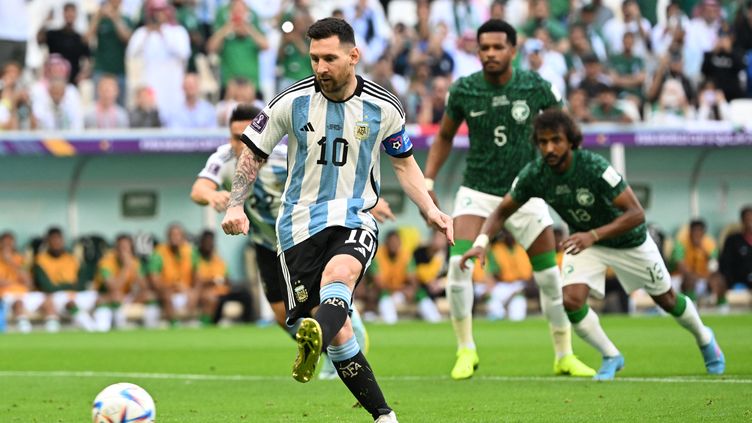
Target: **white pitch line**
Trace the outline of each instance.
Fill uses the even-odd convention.
[[[149,379],[194,381],[238,381],[243,382],[276,381],[288,381],[292,379],[288,376],[236,375],[188,374],[172,373],[105,372],[90,371],[0,371],[0,377],[77,377],[100,378]],[[665,378],[653,377],[617,377],[614,382],[621,383],[680,383],[703,384],[752,384],[752,379],[729,379],[697,376],[699,377],[669,377]],[[528,376],[475,376],[472,380],[487,381],[512,382],[593,382],[587,378]],[[381,376],[379,380],[400,381],[442,381],[451,379],[444,376]]]

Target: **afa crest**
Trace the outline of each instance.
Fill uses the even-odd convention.
[[[511,114],[513,118],[518,123],[522,123],[526,122],[530,115],[530,109],[526,101],[527,100],[517,100],[513,102],[511,110]]]
[[[306,302],[309,297],[308,294],[307,289],[302,285],[296,285],[294,289],[294,292],[296,300],[301,303]]]
[[[592,193],[586,188],[578,188],[576,194],[576,199],[579,204],[583,206],[589,206],[593,205],[594,201],[594,197]]]
[[[355,124],[355,128],[354,133],[355,138],[362,141],[367,139],[370,134],[370,125],[366,122],[360,121]]]

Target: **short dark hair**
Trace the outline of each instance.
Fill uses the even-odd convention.
[[[62,231],[60,227],[54,226],[49,228],[46,235],[49,237],[53,235],[57,235],[62,236]]]
[[[307,32],[307,37],[312,40],[319,40],[328,38],[333,36],[337,36],[340,42],[355,45],[355,38],[353,29],[345,20],[331,17],[327,17],[319,20],[310,26]]]
[[[689,224],[689,228],[690,230],[694,230],[696,228],[700,228],[704,231],[707,227],[705,221],[702,219],[692,219]]]
[[[133,240],[131,236],[129,234],[125,233],[121,233],[116,236],[115,243],[117,243],[121,241],[122,240],[127,240],[131,242],[131,244],[133,244]]]
[[[261,111],[258,107],[248,103],[241,103],[236,105],[233,109],[230,114],[229,120],[230,124],[239,121],[246,121],[254,119]]]
[[[490,19],[484,23],[479,27],[477,31],[477,36],[476,38],[479,43],[481,34],[485,33],[494,32],[504,32],[507,36],[507,41],[513,46],[517,46],[517,33],[513,26],[505,21],[497,19]]]
[[[533,125],[533,143],[536,143],[538,132],[542,130],[550,130],[554,131],[563,130],[573,149],[578,149],[582,143],[583,137],[581,130],[570,116],[570,115],[563,111],[558,109],[548,109],[534,118]]]
[[[743,220],[744,218],[747,213],[752,213],[752,204],[748,205],[743,206],[740,212],[740,220]]]

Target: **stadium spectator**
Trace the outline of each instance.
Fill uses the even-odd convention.
[[[524,45],[524,51],[526,55],[527,66],[531,70],[537,73],[551,84],[562,96],[566,96],[566,83],[561,74],[546,62],[547,55],[545,53],[543,42],[535,38],[531,38],[526,41]]]
[[[413,46],[417,41],[417,37],[413,28],[408,27],[402,23],[398,23],[394,27],[388,55],[393,63],[393,72],[407,79],[412,71],[410,61],[411,53]]]
[[[229,4],[218,10],[214,25],[215,32],[207,42],[207,52],[219,54],[221,85],[224,90],[230,79],[237,77],[244,77],[253,83],[255,87],[259,87],[259,53],[269,47],[269,43],[261,28],[260,20],[256,13],[247,6],[243,0],[232,0]]]
[[[430,9],[429,22],[432,28],[440,25],[445,26],[448,31],[448,37],[447,41],[452,44],[466,31],[474,31],[483,23],[486,18],[482,12],[485,9],[486,1],[473,0],[434,0],[430,2]]]
[[[95,324],[89,313],[94,308],[96,300],[96,292],[86,290],[87,281],[83,279],[79,260],[65,249],[65,243],[61,229],[55,227],[48,229],[45,241],[45,249],[36,255],[33,268],[34,281],[39,289],[46,294],[43,307],[46,318],[46,329],[51,332],[56,332],[60,329],[59,316],[66,312],[70,314],[75,324],[86,331],[95,331]]]
[[[731,116],[730,107],[722,90],[718,89],[712,80],[705,80],[700,84],[698,95],[698,103],[697,120],[704,121],[712,120],[717,121],[730,120]]]
[[[44,26],[37,32],[37,41],[40,45],[46,44],[50,53],[55,53],[59,54],[67,60],[71,67],[69,78],[70,83],[77,84],[83,79],[87,78],[90,72],[89,65],[90,50],[84,37],[75,30],[74,26],[76,22],[78,10],[75,3],[65,3],[63,8],[64,24],[62,28],[51,30]],[[50,15],[47,22],[51,21],[53,15]]]
[[[680,81],[672,78],[666,80],[661,89],[657,102],[653,104],[651,112],[647,120],[654,123],[663,124],[682,124],[694,117],[692,106]]]
[[[598,56],[593,49],[590,42],[587,37],[586,30],[582,25],[574,25],[570,27],[569,38],[569,43],[570,47],[564,56],[567,69],[566,77],[569,87],[576,88],[579,83],[584,77],[585,71],[584,58],[588,58],[593,56],[600,60],[604,61],[608,58],[604,53],[603,57]]]
[[[135,98],[135,105],[129,112],[129,123],[131,128],[160,128],[162,124],[158,110],[156,106],[156,100],[154,90],[146,86],[142,86],[136,89]]]
[[[127,327],[127,316],[125,310],[125,306],[133,303],[144,304],[143,323],[145,328],[154,328],[158,326],[160,314],[160,310],[154,294],[147,285],[140,260],[136,257],[132,238],[126,234],[121,234],[116,237],[114,248],[103,255],[98,263],[94,283],[94,289],[99,293],[98,306],[94,313],[94,317],[98,330],[103,332],[109,331],[114,322],[115,328],[122,329]]]
[[[43,297],[36,294],[29,294],[33,287],[31,277],[27,269],[24,256],[16,250],[15,237],[11,232],[0,233],[0,301],[4,302],[6,306],[11,308],[11,312],[16,321],[19,332],[24,333],[30,332],[32,328],[28,315],[29,307],[35,311],[41,304]]]
[[[197,72],[196,59],[197,55],[204,51],[205,43],[204,35],[201,30],[199,21],[197,16],[195,0],[172,0],[172,4],[175,9],[175,17],[178,24],[185,28],[189,36],[191,52],[187,62],[187,66],[188,72]]]
[[[30,86],[29,90],[30,100],[33,107],[39,104],[44,104],[50,101],[49,87],[51,79],[62,79],[68,82],[70,73],[70,65],[67,60],[58,54],[54,53],[49,55],[44,63],[42,77],[33,82]],[[76,86],[68,83],[65,89],[65,96],[75,103],[80,103],[80,95]]]
[[[732,39],[727,27],[719,32],[716,43],[712,51],[709,51],[704,54],[702,66],[702,75],[707,79],[713,80],[716,86],[723,91],[726,99],[730,101],[744,96],[742,85],[739,76],[740,72],[747,68],[742,57],[732,49]]]
[[[481,63],[477,53],[477,42],[475,33],[472,31],[468,31],[459,38],[457,44],[457,49],[453,54],[454,62],[453,81],[463,76],[467,76],[482,69]]]
[[[308,13],[298,12],[293,14],[289,17],[289,21],[285,21],[284,25],[289,22],[292,28],[282,27],[282,38],[277,56],[277,62],[282,70],[278,84],[278,92],[281,92],[294,83],[312,74],[310,59],[308,55],[308,47],[309,41],[306,36],[307,28],[313,23],[313,19]]]
[[[68,84],[67,79],[60,77],[56,77],[49,80],[47,86],[47,96],[33,103],[33,113],[40,129],[53,130],[80,130],[84,128],[83,116],[81,112],[81,105],[80,98],[75,88],[71,89],[72,85]]]
[[[569,92],[568,99],[568,108],[573,119],[579,123],[591,123],[593,120],[588,102],[587,93],[582,89],[577,88]]]
[[[148,274],[149,280],[158,297],[162,307],[163,315],[173,326],[178,324],[178,311],[182,312],[189,317],[194,317],[196,301],[193,290],[195,273],[198,262],[198,257],[192,245],[186,240],[184,229],[178,224],[172,224],[168,227],[166,243],[157,244],[148,262]]]
[[[716,243],[706,232],[706,224],[702,219],[690,221],[688,233],[683,236],[681,234],[677,237],[671,259],[677,266],[681,280],[681,291],[694,301],[699,296],[710,290],[715,294],[719,306],[728,308],[725,298],[725,284],[720,280],[721,276],[718,272],[718,251]]]
[[[576,83],[571,80],[572,84],[585,91],[589,102],[593,100],[598,94],[598,87],[603,84],[611,85],[611,80],[604,71],[601,63],[595,54],[589,54],[582,58],[584,66],[584,74],[582,80]]]
[[[362,51],[362,59],[364,64],[368,67],[376,62],[385,52],[388,47],[391,29],[388,23],[382,5],[376,0],[354,0],[352,6],[343,10],[345,16],[345,20],[352,25],[356,36],[363,41],[358,43],[359,47]]]
[[[431,79],[431,90],[427,97],[421,103],[420,115],[418,117],[418,123],[424,125],[439,124],[443,115],[445,109],[448,90],[451,83],[449,78],[439,76]]]
[[[265,106],[261,101],[256,98],[257,89],[251,82],[246,79],[241,77],[237,77],[230,80],[225,91],[225,95],[224,99],[217,103],[216,108],[217,121],[219,126],[223,126],[228,124],[230,115],[236,106],[243,103],[251,104],[261,109]]]
[[[189,73],[184,76],[183,89],[185,101],[181,104],[173,105],[171,112],[164,117],[166,127],[187,129],[213,128],[217,126],[217,122],[216,111],[213,105],[201,97],[198,75],[194,73]]]
[[[417,305],[419,314],[424,321],[436,322],[442,319],[434,300],[444,293],[443,283],[446,275],[447,245],[445,234],[433,230],[430,241],[425,245],[420,246],[414,251],[409,268],[410,277],[416,285],[415,301]]]
[[[105,129],[127,128],[129,125],[129,119],[127,111],[121,106],[117,102],[119,91],[118,82],[116,76],[104,75],[99,80],[97,87],[97,99],[85,116],[84,121],[85,128]]]
[[[617,96],[615,88],[606,84],[599,84],[597,88],[598,93],[591,109],[591,115],[594,122],[632,123],[632,119],[616,104],[617,100]]]
[[[181,26],[176,24],[173,18],[173,11],[166,0],[147,0],[145,7],[145,25],[135,30],[127,46],[126,54],[129,59],[140,59],[143,65],[137,85],[145,84],[154,90],[158,109],[162,117],[169,115],[174,107],[184,102],[184,96],[181,87],[185,73],[187,59],[190,55],[190,44],[188,32]]]
[[[608,51],[607,50],[605,38],[597,23],[597,13],[599,9],[595,2],[584,5],[579,12],[579,16],[576,22],[577,25],[582,27],[584,31],[584,34],[590,45],[594,53],[602,60],[606,60]],[[571,37],[571,27],[570,29],[570,39]]]
[[[716,0],[702,0],[699,6],[699,14],[691,20],[687,32],[687,47],[695,51],[701,55],[714,49],[717,43],[719,32],[722,28],[723,24],[723,19],[721,15],[721,10]]]
[[[105,0],[93,15],[88,31],[85,38],[93,50],[93,62],[92,69],[93,77],[95,84],[104,75],[113,75],[117,78],[119,91],[118,102],[121,106],[125,104],[125,97],[126,89],[125,78],[126,74],[125,59],[127,45],[133,32],[134,25],[131,19],[121,13],[121,6],[122,0]]]
[[[686,97],[689,103],[694,103],[695,95],[690,79],[684,72],[684,65],[683,56],[680,49],[672,48],[665,54],[660,59],[658,67],[654,73],[652,80],[645,96],[647,101],[654,104],[659,101],[665,83],[671,80],[678,81],[680,85],[683,96]]]
[[[4,0],[2,7],[2,13],[0,13],[0,68],[4,67],[6,63],[13,61],[25,67],[27,45],[29,37],[28,30],[30,23],[30,18],[28,0]]]
[[[412,255],[410,251],[405,250],[402,246],[402,242],[399,234],[395,229],[387,233],[384,243],[378,250],[370,268],[375,285],[380,288],[381,294],[378,305],[379,313],[383,323],[394,324],[398,321],[398,308],[404,305],[413,299],[415,294],[415,287],[410,283],[408,269]]]
[[[543,61],[545,65],[562,77],[566,75],[568,70],[565,57],[559,50],[563,44],[566,44],[566,40],[560,41],[560,45],[556,45],[552,39],[548,30],[543,27],[541,27],[536,30],[533,38],[539,40],[543,43],[543,48],[541,52],[543,55]],[[522,60],[522,55],[518,55],[518,60]]]
[[[512,235],[505,230],[490,247],[487,269],[489,283],[485,285],[476,284],[476,289],[481,287],[482,291],[478,293],[487,297],[487,317],[492,320],[499,320],[507,318],[511,321],[519,321],[524,320],[527,314],[527,302],[524,294],[526,287],[533,283],[533,270],[525,250],[522,246],[517,243]]]
[[[219,298],[229,293],[229,282],[227,279],[227,267],[225,262],[217,253],[215,249],[215,236],[213,232],[209,231],[205,231],[200,234],[198,245],[198,262],[196,270],[196,279],[194,287],[200,313],[199,319],[202,325],[209,325],[213,323],[214,318],[218,303]]]
[[[454,60],[447,50],[443,47],[447,32],[446,28],[442,23],[434,30],[427,41],[419,43],[413,50],[411,61],[414,67],[418,63],[426,61],[430,69],[432,77],[442,76],[451,77],[454,69]]]
[[[535,33],[538,28],[545,28],[550,35],[552,40],[556,43],[567,38],[567,29],[562,23],[555,18],[551,17],[550,12],[550,5],[548,0],[531,0],[530,5],[531,13],[527,20],[520,29],[520,32],[529,38],[537,36]]]
[[[37,125],[36,119],[33,115],[28,90],[21,84],[21,75],[22,69],[19,63],[13,62],[7,62],[3,68],[2,75],[0,78],[0,130],[25,130],[36,129]]]
[[[429,64],[425,61],[420,61],[412,65],[414,70],[409,83],[406,98],[405,111],[407,123],[416,123],[423,103],[428,97],[431,81],[431,73]]]
[[[387,56],[382,56],[374,65],[372,68],[369,76],[372,81],[383,87],[399,98],[402,103],[404,103],[404,98],[407,92],[408,84],[406,79],[400,75],[394,73],[391,59]]]
[[[732,288],[738,285],[746,286],[747,289],[752,289],[752,206],[744,206],[740,212],[741,228],[740,232],[728,235],[724,243],[720,260],[720,271],[724,278],[727,286]]]
[[[734,50],[743,55],[747,54],[752,48],[752,0],[748,0],[743,7],[739,8],[733,23],[734,37]]]
[[[603,0],[591,0],[588,6],[595,10],[593,12],[595,16],[593,24],[595,29],[602,33],[603,33],[603,28],[608,21],[614,17],[614,13],[612,9],[607,5],[603,5]]]
[[[634,33],[626,32],[623,37],[623,45],[622,52],[611,56],[609,60],[610,70],[610,76],[613,81],[613,85],[617,90],[617,94],[619,98],[631,101],[636,107],[640,107],[644,98],[644,86],[646,78],[645,64],[643,58],[633,55],[633,49],[635,40]]]
[[[621,7],[621,17],[616,16],[612,18],[604,24],[602,31],[606,38],[608,51],[612,54],[617,54],[622,52],[623,44],[623,36],[625,32],[631,32],[635,34],[635,41],[633,55],[640,57],[646,57],[650,50],[650,41],[651,25],[649,21],[641,15],[639,4],[636,0],[623,0]]]
[[[666,17],[664,21],[657,24],[653,27],[651,34],[652,52],[659,57],[664,55],[677,37],[683,37],[689,26],[690,20],[682,10],[679,0],[671,0],[666,7]]]

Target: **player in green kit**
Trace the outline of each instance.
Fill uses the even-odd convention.
[[[473,302],[472,269],[463,272],[458,264],[462,254],[469,250],[484,221],[497,206],[508,191],[515,176],[525,164],[536,157],[535,149],[529,142],[532,119],[544,109],[561,107],[561,95],[535,72],[513,69],[511,64],[516,52],[516,30],[502,20],[489,20],[478,29],[477,38],[483,70],[456,81],[450,89],[440,131],[429,151],[425,172],[427,187],[434,200],[438,204],[433,188],[433,181],[452,149],[452,141],[462,121],[466,121],[469,129],[470,146],[463,183],[456,196],[454,208],[455,244],[450,250],[447,290],[452,321],[458,344],[457,359],[450,376],[455,379],[471,378],[479,362],[472,333],[472,306]],[[561,277],[557,266],[552,221],[545,202],[538,198],[529,200],[507,223],[507,228],[528,253],[540,291],[542,309],[549,322],[556,356],[554,363],[554,373],[588,377],[595,374],[594,370],[578,360],[571,350],[571,327],[562,304]]]
[[[607,267],[613,268],[621,284],[628,293],[643,288],[662,309],[673,316],[679,324],[693,334],[701,351],[708,374],[723,374],[725,367],[725,359],[711,330],[703,324],[695,307],[690,299],[672,289],[670,275],[655,243],[647,234],[644,211],[631,189],[620,174],[603,157],[591,152],[578,149],[583,135],[570,117],[562,111],[550,110],[536,117],[534,124],[534,142],[542,156],[526,165],[515,180],[509,193],[485,222],[473,248],[462,256],[462,264],[469,258],[476,257],[483,261],[489,237],[498,233],[505,221],[532,197],[543,198],[565,220],[573,234],[562,243],[565,253],[562,263],[564,306],[577,334],[602,354],[603,364],[594,379],[611,380],[624,365],[624,358],[602,329],[597,314],[587,307],[587,298],[591,291],[597,296],[604,297],[605,274]]]

